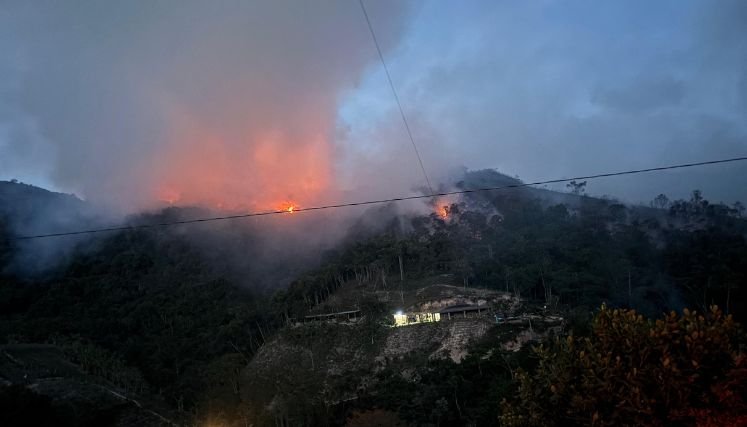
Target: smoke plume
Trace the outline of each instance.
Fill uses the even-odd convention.
[[[345,1],[299,2],[194,1],[132,2],[18,2],[4,2],[0,18],[1,38],[9,49],[1,57],[0,120],[6,135],[0,138],[3,174],[17,177],[36,176],[36,181],[77,194],[96,203],[130,212],[165,204],[200,204],[219,209],[242,210],[273,209],[292,203],[303,206],[336,198],[335,163],[339,148],[335,146],[337,110],[341,94],[352,89],[376,54],[358,4]],[[382,34],[382,48],[388,50],[403,28],[406,10],[399,2],[389,1],[372,3],[370,12]]]

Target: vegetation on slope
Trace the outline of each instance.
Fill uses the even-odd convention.
[[[303,316],[349,281],[391,289],[416,284],[421,278],[447,273],[459,277],[462,284],[507,291],[566,312],[576,331],[583,331],[589,311],[603,303],[615,308],[633,308],[650,317],[689,306],[701,312],[714,303],[742,323],[747,315],[744,283],[747,273],[747,230],[740,206],[709,203],[696,191],[690,200],[672,202],[658,197],[654,208],[626,206],[614,201],[583,196],[581,187],[572,189],[578,194],[560,194],[526,189],[471,195],[449,207],[446,219],[437,214],[404,219],[383,215],[375,232],[361,225],[350,231],[351,238],[326,255],[323,264],[296,279],[288,288],[272,293],[239,288],[228,273],[208,262],[185,236],[170,231],[117,233],[73,256],[62,268],[44,277],[28,279],[4,269],[18,252],[18,243],[11,240],[11,216],[0,217],[0,338],[1,342],[78,343],[87,350],[85,363],[104,377],[120,369],[145,382],[142,387],[189,420],[206,420],[218,413],[226,421],[245,421],[247,412],[237,372],[247,365],[259,348],[291,319]],[[467,425],[498,418],[498,402],[515,391],[514,373],[519,366],[532,373],[532,359],[519,355],[517,361],[493,350],[497,342],[489,340],[459,365],[449,361],[406,359],[401,370],[417,374],[399,376],[392,365],[378,375],[378,385],[359,395],[359,402],[332,408],[321,405],[315,423],[333,425],[343,424],[348,412],[391,414],[411,424]],[[487,186],[501,175],[484,172],[467,176],[462,186]],[[416,406],[401,403],[407,396],[417,396]]]
[[[740,331],[731,316],[726,316],[715,306],[703,314],[685,309],[681,316],[673,312],[658,320],[649,320],[632,310],[613,310],[603,306],[593,319],[591,336],[558,339],[548,347],[540,346],[534,350],[540,362],[532,373],[521,371],[518,375],[520,387],[516,396],[503,401],[502,426],[544,426],[587,425],[610,426],[657,426],[680,425],[719,426],[747,424],[747,356],[739,348]]]

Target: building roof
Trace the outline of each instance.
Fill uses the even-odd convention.
[[[461,305],[455,305],[444,308],[438,311],[440,313],[449,313],[469,311],[476,311],[486,309],[489,307],[486,305],[467,305],[463,304]]]
[[[308,319],[310,318],[329,317],[333,317],[343,315],[353,314],[360,313],[360,310],[352,310],[348,311],[344,311],[340,312],[328,313],[313,315],[308,315],[304,317]]]

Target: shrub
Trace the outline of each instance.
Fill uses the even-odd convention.
[[[673,312],[658,320],[649,320],[631,310],[612,310],[603,306],[592,321],[592,335],[588,338],[579,339],[572,336],[557,340],[549,347],[541,346],[535,349],[540,362],[534,373],[521,372],[518,376],[520,385],[518,399],[511,403],[503,400],[500,421],[505,426],[591,425],[596,426],[627,425],[643,426],[686,425],[709,426],[714,425],[747,425],[744,396],[747,396],[747,359],[738,349],[739,326],[714,306],[708,313],[701,314],[685,309],[681,316]]]

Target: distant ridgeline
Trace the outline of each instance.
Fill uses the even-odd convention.
[[[49,191],[35,186],[14,181],[0,181],[0,218],[12,223],[22,225],[26,222],[44,215],[46,221],[53,223],[59,217],[74,215],[81,215],[84,211],[85,203],[73,195],[66,194]]]

